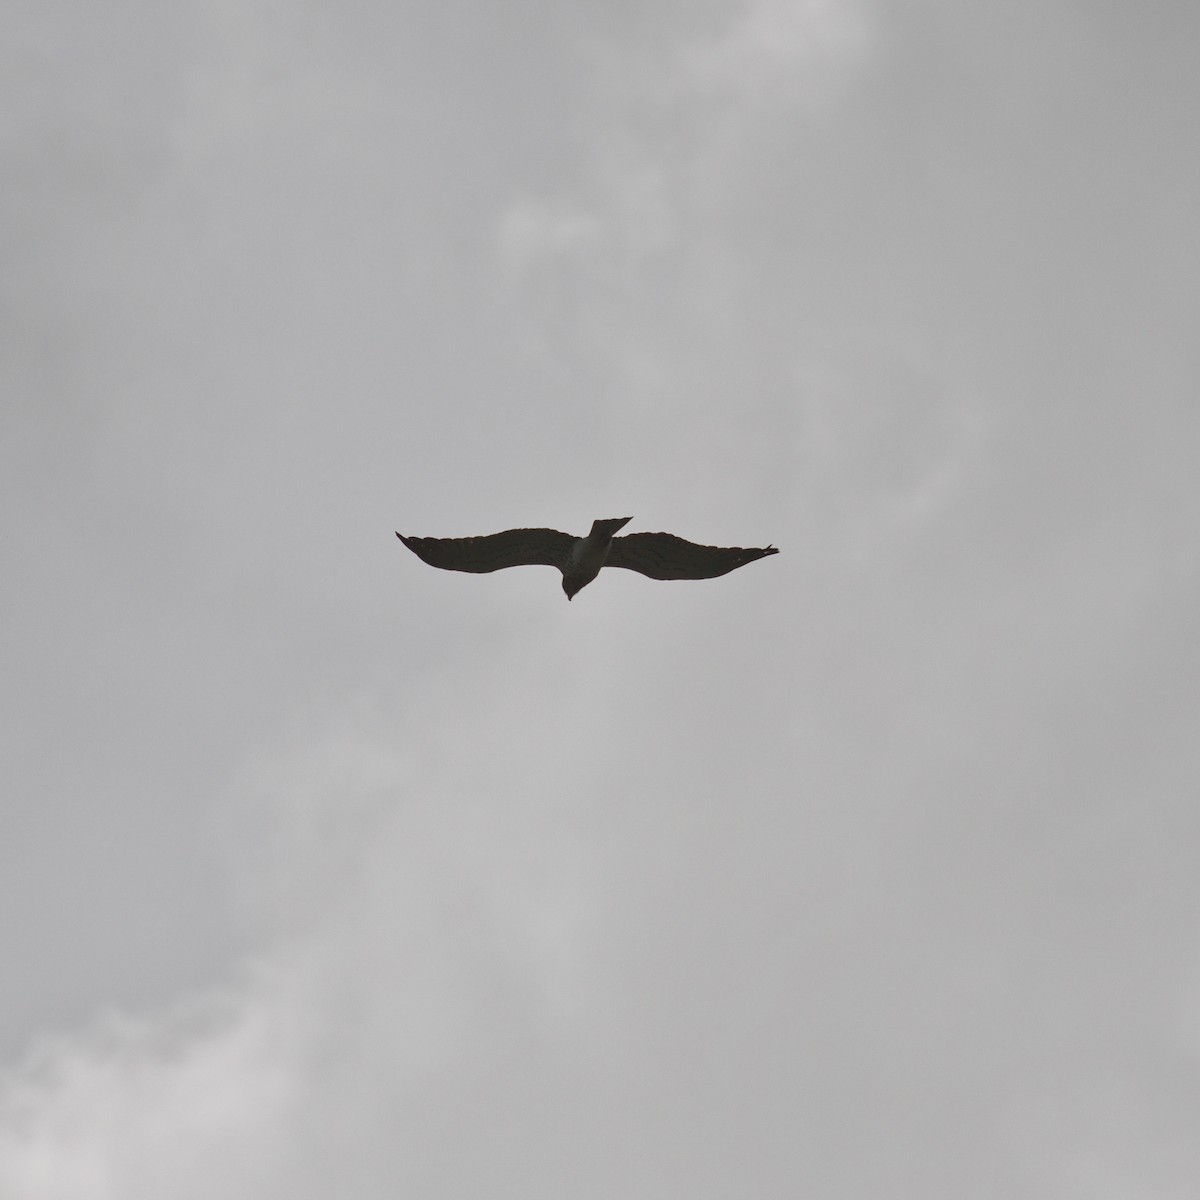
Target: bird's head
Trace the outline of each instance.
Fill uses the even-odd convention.
[[[562,588],[569,602],[580,588],[574,584],[573,581],[564,576],[562,583]]]

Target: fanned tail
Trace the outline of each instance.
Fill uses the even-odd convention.
[[[590,534],[590,538],[610,538],[628,523],[632,517],[622,518],[594,519]]]

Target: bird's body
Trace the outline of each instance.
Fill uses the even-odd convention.
[[[563,589],[569,599],[590,582],[607,566],[633,570],[655,579],[700,579],[717,577],[756,560],[779,552],[775,547],[753,548],[703,546],[667,533],[643,533],[616,537],[617,532],[632,518],[596,519],[588,535],[579,538],[556,530],[539,528],[515,529],[480,537],[454,538],[426,538],[395,535],[426,563],[442,569],[481,573],[522,565],[549,565],[561,570]]]
[[[569,600],[580,590],[595,579],[609,557],[615,533],[632,518],[618,519],[598,519],[593,522],[592,528],[587,536],[575,540],[563,571],[563,588]]]

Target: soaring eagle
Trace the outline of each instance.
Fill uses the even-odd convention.
[[[522,565],[548,565],[562,572],[562,587],[569,600],[596,577],[603,567],[625,568],[659,580],[703,579],[716,577],[779,551],[773,546],[762,548],[718,547],[700,545],[668,533],[637,533],[617,537],[616,533],[633,518],[595,519],[589,534],[582,538],[548,528],[517,528],[486,536],[455,538],[414,537],[396,534],[403,544],[429,565],[448,570],[481,573]]]

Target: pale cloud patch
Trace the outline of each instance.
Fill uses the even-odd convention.
[[[986,450],[988,426],[983,400],[911,345],[880,338],[809,356],[797,367],[796,381],[801,414],[798,449],[805,501],[825,508],[842,549],[852,559],[875,556],[887,545],[903,544],[948,506],[968,480],[972,464],[979,464]]]
[[[774,349],[759,339],[793,298],[760,286],[745,273],[743,249],[747,234],[740,200],[777,167],[776,151],[800,112],[824,114],[859,76],[875,45],[872,19],[859,4],[828,0],[729,4],[660,36],[597,48],[589,91],[595,123],[587,129],[576,185],[553,194],[516,196],[497,220],[494,245],[513,325],[527,350],[562,360],[574,374],[580,361],[597,363],[624,429],[631,480],[660,479],[665,493],[699,490],[687,467],[717,456],[762,477],[762,434],[754,398],[777,389]],[[769,161],[758,157],[764,143],[772,148]],[[676,448],[668,460],[660,451],[664,443]]]
[[[583,211],[568,204],[556,204],[548,200],[524,197],[515,200],[501,216],[497,238],[498,250],[505,270],[518,275],[525,274],[547,260],[584,257],[595,253],[603,234],[603,223],[595,214]]]
[[[556,759],[545,756],[546,741],[577,741],[580,710],[543,677],[549,666],[504,655],[440,669],[421,689],[420,706],[356,703],[342,714],[293,732],[250,762],[231,786],[224,820],[246,921],[259,932],[263,949],[225,988],[183,999],[170,1010],[109,1019],[78,1035],[50,1042],[0,1077],[0,1194],[28,1200],[112,1200],[356,1196],[441,1177],[459,1136],[487,1138],[493,1114],[504,1111],[515,1071],[525,1086],[553,1091],[594,1022],[591,980],[599,896],[597,870],[578,827],[579,811],[562,800]],[[567,649],[547,646],[547,663]],[[451,1195],[477,1192],[469,1181]]]
[[[577,980],[596,904],[594,872],[575,828],[577,813],[556,803],[557,774],[536,769],[544,739],[578,740],[575,705],[556,706],[557,685],[542,679],[544,663],[521,663],[501,651],[493,684],[471,688],[466,677],[480,671],[479,663],[442,665],[436,678],[424,679],[420,708],[385,708],[364,699],[314,735],[289,737],[249,765],[232,787],[224,822],[243,909],[268,937],[300,940],[325,964],[318,976],[383,981],[386,995],[410,993],[412,980],[423,974],[442,983],[412,996],[419,1011],[453,1009],[454,979],[468,981],[481,948],[495,971],[523,979],[532,1009],[548,1020],[568,1019],[570,1006],[584,1001]],[[535,714],[516,715],[506,698],[512,687],[534,699]],[[463,750],[463,729],[469,729],[470,750]]]
[[[873,24],[860,5],[849,0],[753,0],[738,6],[734,16],[719,34],[699,39],[684,49],[679,58],[680,80],[702,91],[710,91],[747,103],[775,103],[788,100],[818,103],[835,93],[847,72],[870,52],[873,40]]]
[[[222,833],[234,879],[235,904],[257,924],[276,935],[281,929],[309,928],[333,898],[343,894],[361,868],[372,842],[382,834],[397,799],[411,788],[415,769],[408,745],[389,746],[370,725],[370,713],[358,712],[342,723],[313,735],[311,740],[289,741],[271,751],[258,754],[242,768],[222,809]]]
[[[284,1134],[297,1093],[295,1049],[297,1029],[287,994],[266,973],[243,995],[207,996],[155,1020],[111,1019],[90,1033],[44,1043],[20,1066],[0,1079],[0,1194],[31,1200],[147,1200],[167,1195],[183,1198],[221,1194],[232,1198],[260,1196],[259,1186],[285,1148]]]
[[[519,197],[500,215],[493,242],[505,288],[520,299],[512,313],[515,333],[526,354],[542,354],[548,352],[552,339],[562,335],[578,318],[578,287],[595,272],[612,235],[608,221],[578,201],[554,201],[546,198]]]
[[[761,99],[765,111],[757,119],[771,121],[797,101],[821,99],[834,75],[841,77],[861,62],[872,45],[872,25],[863,11],[849,0],[761,0],[733,5],[727,22],[715,32],[684,32],[673,37],[651,60],[629,48],[597,52],[592,87],[600,124],[589,131],[585,183],[574,192],[553,197],[517,196],[499,218],[496,244],[501,261],[510,272],[521,273],[540,263],[586,263],[605,273],[654,266],[653,256],[696,236],[695,220],[707,213],[706,197],[695,192],[710,185],[711,155],[726,145],[728,111],[712,109],[711,100]]]
[[[528,827],[488,819],[477,804],[448,822],[436,812],[452,802],[444,795],[436,806],[419,806],[381,832],[359,871],[303,930],[283,938],[229,995],[191,1000],[183,1013],[123,1019],[47,1047],[0,1079],[0,1193],[28,1200],[155,1200],[163,1196],[252,1198],[332,1194],[373,1195],[383,1179],[435,1178],[442,1155],[453,1154],[445,1130],[482,1120],[504,1102],[517,1060],[525,1081],[553,1078],[555,1058],[578,1037],[579,1020],[587,1014],[580,940],[580,865],[559,837],[531,843]],[[462,1120],[455,1115],[463,1094],[475,1096]]]
[[[339,61],[331,31],[320,8],[293,11],[268,3],[235,4],[221,1],[206,7],[193,39],[185,79],[185,102],[171,129],[172,147],[178,164],[185,169],[200,169],[216,156],[252,153],[271,142],[270,153],[279,156],[279,141],[287,143],[302,129],[309,151],[343,154],[359,148],[382,99],[367,72],[356,75]]]
[[[680,235],[679,219],[664,170],[625,148],[619,163],[611,162],[597,173],[594,184],[586,193],[556,198],[525,196],[514,199],[498,220],[495,247],[507,284],[521,296],[526,338],[544,348],[545,342],[537,338],[537,330],[555,330],[568,339],[582,335],[587,341],[604,343],[620,297],[629,294],[657,258],[671,250]]]

